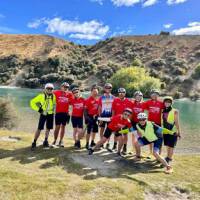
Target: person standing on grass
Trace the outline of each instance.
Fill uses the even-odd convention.
[[[139,136],[136,143],[135,142],[136,152],[136,159],[139,160],[141,159],[141,149],[140,147],[151,144],[153,145],[153,155],[156,159],[162,163],[162,165],[166,167],[165,173],[172,173],[172,168],[166,160],[159,155],[159,152],[162,145],[163,129],[159,126],[147,120],[147,116],[146,113],[139,113],[138,116],[139,123],[136,125],[137,129],[138,136]]]
[[[66,124],[68,124],[70,119],[69,110],[70,101],[73,99],[73,95],[69,90],[69,84],[66,82],[65,82],[61,84],[61,86],[60,90],[58,90],[54,91],[54,95],[56,96],[56,110],[55,121],[56,127],[54,131],[54,140],[52,144],[52,145],[56,145],[57,139],[60,132],[60,139],[58,145],[60,147],[64,147],[63,139],[64,137]]]
[[[54,110],[56,102],[56,99],[54,94],[53,93],[54,86],[50,83],[45,84],[45,88],[44,92],[40,94],[34,98],[30,101],[30,105],[32,109],[39,112],[40,114],[39,122],[38,127],[35,133],[34,140],[31,148],[33,151],[36,147],[36,144],[37,140],[39,137],[41,132],[44,128],[45,122],[46,124],[46,126],[45,139],[43,143],[43,147],[49,147],[48,138],[50,130],[53,129],[54,114]]]
[[[148,111],[148,120],[155,123],[156,125],[161,126],[161,117],[162,109],[164,108],[164,104],[163,103],[159,98],[160,93],[159,90],[155,89],[152,89],[150,93],[150,95],[151,99],[144,102],[144,109]],[[152,144],[149,145],[150,151],[150,157],[153,153],[153,149]],[[160,149],[160,155],[161,153],[161,147]]]
[[[85,109],[84,114],[85,118],[85,122],[87,126],[86,143],[85,149],[89,149],[89,145],[90,139],[91,137],[91,141],[90,145],[91,147],[95,146],[95,141],[94,143],[96,133],[98,133],[98,126],[97,122],[98,116],[99,96],[98,98],[99,89],[97,85],[93,85],[91,89],[91,93],[90,97],[87,98],[85,102]]]
[[[122,114],[119,114],[111,117],[110,122],[109,122],[107,127],[105,131],[103,136],[94,147],[89,148],[89,152],[88,150],[89,155],[92,155],[94,151],[98,149],[109,139],[113,132],[114,133],[117,138],[118,142],[118,149],[117,153],[120,157],[121,155],[121,149],[123,145],[123,139],[121,131],[128,129],[128,133],[130,128],[130,131],[132,131],[131,129],[132,125],[130,119],[130,118],[132,114],[132,110],[128,108],[125,108],[122,112]]]
[[[162,112],[162,127],[167,129],[171,131],[173,133],[169,134],[165,134],[163,135],[164,143],[167,149],[167,155],[165,159],[167,163],[170,163],[172,160],[173,155],[175,146],[176,146],[177,140],[179,138],[181,138],[180,124],[179,121],[179,112],[178,110],[173,108],[173,98],[169,96],[167,97],[165,97],[163,101],[164,101],[164,108]]]
[[[126,97],[126,92],[125,88],[119,88],[118,91],[118,97],[115,98],[112,105],[112,116],[119,115],[117,114],[122,114],[125,108],[130,108],[131,110],[132,106],[132,102],[127,98]],[[128,134],[124,135],[123,136],[123,140],[124,146],[123,144],[123,149],[122,153],[125,154],[127,153],[127,146],[128,138]],[[116,150],[117,148],[117,138],[118,137],[114,136],[114,144],[112,150]]]
[[[82,97],[81,96],[79,88],[75,87],[72,90],[74,97],[71,101],[72,110],[71,119],[73,130],[73,138],[75,143],[74,146],[75,147],[80,149],[81,148],[81,144],[80,140],[83,136],[83,118],[85,103],[85,99]]]
[[[104,86],[104,93],[99,99],[99,116],[103,118],[110,118],[112,115],[112,105],[114,98],[115,97],[111,94],[112,88],[112,84],[108,83],[107,82]],[[100,138],[104,137],[103,136],[104,131],[106,126],[107,126],[107,122],[103,121],[99,121],[100,133]],[[106,146],[108,149],[109,147],[109,141]]]
[[[134,94],[134,99],[132,103],[133,103],[132,106],[132,110],[133,112],[131,121],[132,123],[133,131],[134,129],[132,136],[132,142],[133,150],[134,148],[136,152],[136,144],[138,136],[137,134],[137,130],[136,126],[139,121],[137,117],[139,113],[143,113],[144,111],[143,95],[141,91],[136,91]]]

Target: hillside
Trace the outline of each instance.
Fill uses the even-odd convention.
[[[0,135],[0,199],[19,200],[27,199],[28,200],[34,200],[38,199],[43,200],[62,200],[69,200],[73,199],[82,200],[111,200],[115,199],[122,200],[144,199],[149,200],[174,200],[199,199],[200,194],[199,181],[200,183],[199,170],[199,155],[176,155],[174,165],[174,173],[169,175],[163,173],[163,169],[159,167],[159,164],[153,160],[143,160],[138,162],[134,161],[133,156],[129,156],[126,158],[118,158],[114,153],[109,153],[105,150],[96,153],[92,156],[88,156],[86,149],[74,150],[72,140],[68,138],[65,139],[66,144],[65,148],[44,149],[40,146],[35,152],[30,151],[30,147],[32,135],[26,133],[5,131],[1,130]],[[51,142],[54,138],[50,137]],[[38,143],[42,142],[40,138]]]
[[[194,95],[196,93],[200,93],[200,84],[199,77],[195,76],[195,70],[200,62],[200,36],[180,36],[158,35],[136,36],[126,36],[107,39],[92,46],[86,46],[76,45],[72,43],[46,35],[0,35],[0,84],[9,85],[16,85],[26,87],[38,87],[48,81],[59,83],[64,80],[81,85],[83,89],[87,89],[94,82],[102,83],[112,76],[118,69],[132,65],[137,65],[138,67],[145,66],[152,76],[159,78],[163,83],[163,93],[170,93],[178,97]]]

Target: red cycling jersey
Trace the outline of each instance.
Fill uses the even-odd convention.
[[[158,100],[154,101],[156,100],[146,100],[148,101],[144,102],[144,109],[148,111],[148,120],[153,122],[157,124],[157,125],[161,125],[161,116],[162,110],[164,107],[164,103],[162,101]]]
[[[122,100],[121,99],[117,97],[117,98],[114,99],[112,106],[112,110],[114,111],[114,115],[122,114],[125,108],[129,108],[132,109],[132,102],[127,98],[126,98]]]
[[[122,115],[120,114],[118,115],[116,115],[111,118],[111,122],[108,124],[108,128],[114,132],[120,131],[121,129],[127,127],[127,128],[131,128],[132,126],[132,125],[129,119],[123,119]]]
[[[95,98],[91,96],[90,97],[86,99],[85,103],[85,107],[89,115],[93,116],[98,115],[99,100],[99,98]]]
[[[83,117],[84,108],[85,106],[85,102],[84,98],[80,97],[79,98],[75,98],[71,100],[72,110],[72,116],[77,117]]]
[[[133,101],[132,104],[133,102],[132,107],[133,114],[132,117],[133,122],[138,123],[139,121],[137,117],[138,114],[142,112],[144,112],[144,103],[142,102]]]
[[[56,90],[58,91],[54,91],[54,93],[56,97],[56,113],[68,113],[69,111],[69,107],[70,101],[74,98],[72,93],[68,91],[69,92],[60,91],[62,90]]]

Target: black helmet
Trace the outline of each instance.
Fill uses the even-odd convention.
[[[76,92],[74,91],[79,91],[79,88],[78,87],[74,87],[72,90],[72,93]]]
[[[108,88],[112,89],[112,84],[110,83],[106,83],[104,86],[104,88]]]
[[[150,94],[156,94],[160,95],[160,91],[157,89],[151,89]]]
[[[118,93],[126,93],[126,89],[124,88],[119,88],[118,91]]]

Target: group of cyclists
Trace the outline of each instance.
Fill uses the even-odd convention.
[[[94,151],[104,148],[110,151],[114,151],[120,156],[127,154],[128,135],[131,134],[133,148],[136,155],[134,160],[139,160],[142,158],[141,153],[141,146],[149,145],[149,151],[165,168],[165,173],[172,173],[172,168],[171,163],[177,139],[181,137],[179,119],[179,114],[178,110],[173,108],[173,98],[169,96],[164,97],[162,101],[159,97],[159,90],[153,88],[150,92],[150,99],[146,101],[143,100],[143,95],[141,91],[137,91],[133,94],[133,98],[126,98],[126,88],[119,88],[117,97],[112,94],[112,84],[106,83],[103,88],[103,94],[99,96],[100,91],[98,85],[91,86],[91,92],[89,98],[83,98],[79,88],[75,86],[70,91],[70,85],[65,82],[61,84],[60,90],[54,90],[54,85],[50,83],[46,83],[44,91],[31,100],[30,105],[32,109],[40,113],[38,127],[35,133],[31,149],[34,150],[36,147],[36,143],[46,124],[45,137],[43,144],[44,147],[50,147],[48,140],[50,131],[53,127],[55,118],[54,140],[51,146],[55,146],[64,147],[63,139],[65,134],[65,126],[71,121],[73,129],[74,148],[81,149],[81,140],[85,135],[86,142],[85,147],[88,151],[88,155],[92,155]],[[166,156],[164,159],[161,155],[163,142],[166,147]],[[100,137],[98,142],[95,142],[95,137],[98,132]],[[114,141],[112,148],[110,145],[111,141]],[[110,140],[112,134],[114,135],[114,139]]]

